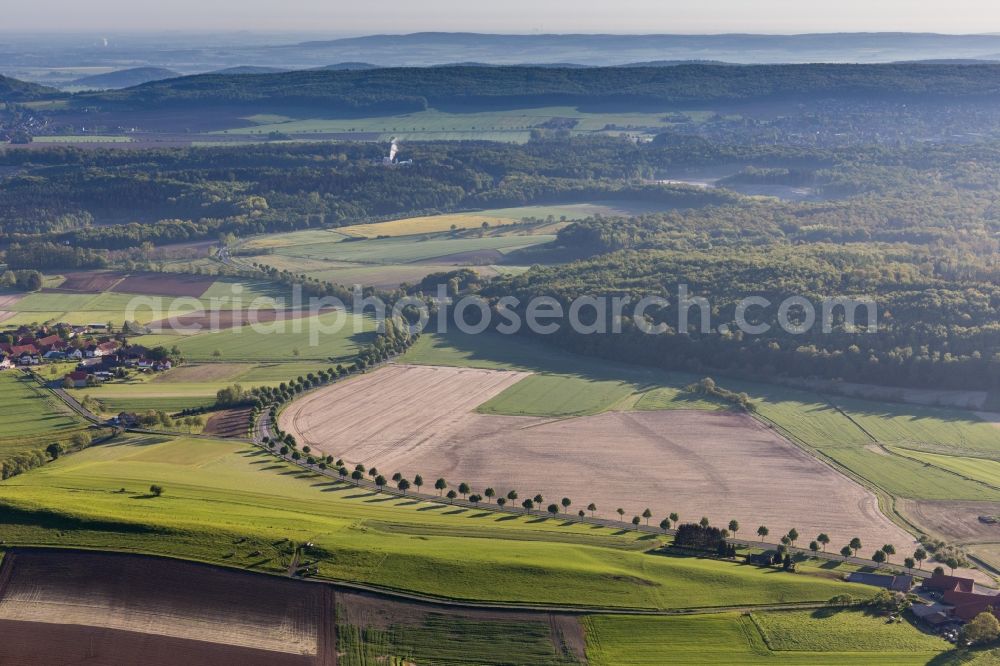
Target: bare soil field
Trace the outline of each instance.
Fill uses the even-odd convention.
[[[173,321],[169,319],[158,320],[148,324],[148,328],[155,333],[175,333],[187,334],[209,330],[224,330],[254,323],[265,324],[277,321],[289,321],[310,316],[312,312],[308,310],[274,309],[260,309],[251,313],[249,310],[217,310],[213,312],[208,312],[201,310],[173,317]],[[201,326],[197,331],[191,331],[193,326]]]
[[[929,532],[949,542],[966,543],[1000,541],[1000,524],[988,524],[979,520],[979,516],[1000,516],[1000,503],[994,502],[939,500],[920,500],[902,499],[897,501],[897,509],[906,517]]]
[[[206,423],[202,433],[223,437],[246,437],[250,422],[250,408],[234,409],[223,410],[212,415]]]
[[[340,656],[370,659],[363,663],[404,663],[397,658],[410,654],[418,664],[433,658],[445,663],[458,655],[470,663],[512,663],[496,648],[495,637],[531,643],[529,654],[562,654],[566,661],[586,663],[584,630],[577,617],[552,613],[456,608],[435,604],[391,599],[371,593],[343,590],[331,585],[301,582],[161,558],[126,554],[38,549],[9,550],[0,571],[0,664],[59,666],[71,664],[177,666],[335,666]]]
[[[547,504],[569,496],[573,512],[594,501],[602,517],[615,517],[616,507],[624,508],[626,521],[650,507],[657,521],[672,511],[680,514],[682,521],[696,521],[705,515],[717,526],[736,518],[742,527],[738,537],[753,538],[758,525],[767,525],[773,541],[793,527],[802,535],[802,546],[821,532],[827,532],[838,549],[856,535],[864,542],[863,555],[888,542],[904,553],[915,545],[914,538],[881,514],[875,495],[748,416],[735,413],[675,410],[655,412],[608,412],[593,416],[565,419],[481,415],[471,410],[516,381],[519,373],[456,368],[391,366],[310,394],[289,406],[281,416],[281,427],[314,448],[339,457],[352,464],[376,465],[381,471],[445,478],[455,487],[463,480],[479,491],[490,485],[503,494],[513,487],[523,498],[541,492]]]
[[[128,276],[115,287],[115,292],[178,297],[183,296],[198,298],[215,283],[215,277],[209,276],[189,275],[177,274],[173,275],[157,274],[138,274]]]
[[[72,625],[208,643],[299,656],[315,656],[325,595],[322,587],[304,587],[285,580],[217,569],[192,563],[115,554],[34,550],[8,552],[0,579],[7,579],[0,589],[0,620],[57,625]]]
[[[96,271],[65,273],[65,279],[57,289],[47,289],[44,291],[77,292],[98,293],[110,290],[125,277],[123,273]]]

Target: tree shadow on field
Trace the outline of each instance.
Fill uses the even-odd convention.
[[[151,493],[146,493],[144,494],[131,496],[130,499],[141,500],[155,499],[159,496]]]
[[[819,567],[822,569],[836,569],[840,567],[841,562],[834,560],[827,560]]]
[[[334,483],[322,489],[321,491],[326,493],[331,492],[339,492],[347,490],[351,487]]]
[[[392,496],[382,496],[380,497],[376,497],[364,500],[367,503],[381,503],[385,502],[390,501],[395,498]]]
[[[549,518],[545,517],[538,517],[531,520],[527,521],[527,524],[538,524],[545,523],[549,521]]]
[[[422,500],[404,500],[406,501],[399,502],[394,505],[398,507],[411,506],[417,505],[422,503]]]
[[[572,527],[578,524],[574,521],[570,520],[566,520],[559,525],[561,527]]]
[[[273,464],[266,467],[261,468],[260,471],[270,471],[282,469],[285,469],[285,466],[280,464]],[[267,461],[261,461],[263,463]]]
[[[321,482],[310,484],[312,488],[313,487],[328,487],[337,485],[340,482],[334,481],[328,481],[326,482]]]
[[[496,521],[497,522],[516,520],[519,516],[517,515],[504,515],[497,518]]]
[[[442,513],[442,515],[458,515],[466,513],[469,509],[462,508],[458,508]]]
[[[367,492],[365,493],[350,495],[345,496],[344,499],[360,499],[373,497],[377,495],[377,493],[371,492]]]
[[[647,533],[637,538],[637,541],[644,541],[653,540],[657,539],[659,535],[652,533]]]
[[[430,504],[427,506],[421,507],[416,510],[419,511],[428,511],[440,509],[444,509],[444,505],[438,504]]]
[[[473,514],[467,517],[470,518],[480,518],[487,517],[493,514],[491,513],[493,512],[482,512],[474,514]]]
[[[850,609],[846,607],[836,606],[831,606],[829,607],[820,608],[815,610],[810,614],[812,618],[819,619],[828,619],[835,616],[843,612]]]

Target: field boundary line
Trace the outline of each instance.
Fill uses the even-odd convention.
[[[672,616],[705,615],[735,612],[807,610],[831,607],[828,601],[692,607],[664,609],[632,607],[537,604],[522,602],[480,601],[440,596],[373,584],[334,579],[296,577],[289,580],[300,583],[326,586],[334,590],[366,593],[392,600],[401,600],[439,607],[479,610],[501,610],[514,612],[543,614],[552,613],[577,616],[598,615],[627,615]],[[0,566],[0,575],[9,556],[34,551],[73,553],[105,553],[130,557],[187,562],[206,567],[258,576],[287,579],[277,574],[236,567],[204,560],[186,558],[141,551],[119,550],[111,548],[77,546],[73,547],[23,544],[8,546],[5,551],[4,564]]]

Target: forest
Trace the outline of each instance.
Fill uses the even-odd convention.
[[[285,107],[324,105],[346,112],[372,111],[402,113],[430,108],[495,108],[499,105],[553,105],[624,106],[703,103],[716,101],[737,102],[796,99],[805,100],[826,96],[879,98],[990,97],[1000,93],[1000,66],[904,65],[770,65],[735,67],[724,65],[691,64],[668,67],[580,68],[540,67],[477,67],[389,68],[355,71],[310,70],[276,74],[232,75],[207,74],[148,83],[125,90],[77,94],[71,101],[78,106],[139,109],[185,105],[242,105],[267,101]]]
[[[711,300],[712,333],[677,330],[677,304],[643,313],[653,322],[670,324],[667,334],[650,337],[638,330],[635,313],[627,311],[623,334],[583,335],[562,329],[548,341],[588,354],[700,373],[750,377],[821,377],[904,386],[992,389],[1000,388],[1000,142],[984,139],[972,143],[922,142],[826,147],[749,141],[729,143],[667,133],[645,143],[612,136],[576,137],[545,133],[522,145],[485,142],[412,142],[403,147],[412,166],[383,166],[381,146],[369,143],[266,143],[236,147],[101,150],[60,147],[4,150],[0,162],[8,174],[0,187],[0,238],[8,267],[23,271],[105,267],[120,249],[342,225],[409,216],[522,205],[602,201],[642,202],[658,212],[567,221],[551,244],[534,248],[525,263],[537,264],[521,274],[488,280],[444,273],[439,278],[486,297],[551,295],[565,304],[580,295],[676,296],[679,285]],[[748,296],[762,296],[776,303],[793,294],[817,303],[828,297],[872,298],[879,307],[875,333],[847,329],[842,311],[834,311],[830,332],[791,333],[776,325],[774,308],[754,315],[770,328],[765,334],[746,334],[732,327],[737,303]],[[809,188],[814,198],[800,201],[742,195],[727,188],[750,183]],[[728,170],[716,187],[697,187],[668,180],[678,169]],[[410,287],[411,293],[432,293],[433,278]]]

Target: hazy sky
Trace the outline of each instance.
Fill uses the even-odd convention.
[[[198,30],[309,31],[331,34],[399,33],[429,30],[495,32],[608,32],[677,33],[764,32],[905,31],[960,33],[1000,32],[1000,2],[993,0],[714,0],[408,0],[178,0],[137,2],[133,0],[10,0],[4,3],[0,30],[116,33],[126,31]]]

